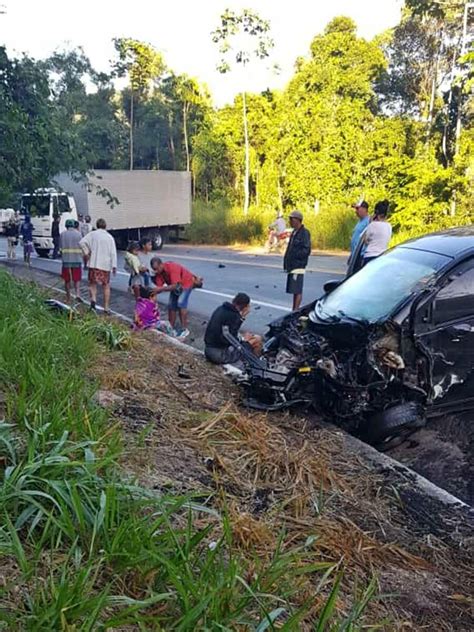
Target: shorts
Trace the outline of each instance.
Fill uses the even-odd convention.
[[[71,282],[77,283],[81,281],[82,277],[82,272],[81,267],[71,267],[63,266],[62,268],[61,275],[64,281],[68,282],[73,281]]]
[[[24,242],[23,247],[23,251],[25,256],[27,255],[31,255],[33,252],[33,243],[31,242]]]
[[[103,285],[110,285],[110,271],[106,271],[98,269],[89,268],[88,275],[88,279],[89,283]]]
[[[303,274],[295,274],[289,273],[287,276],[286,292],[293,295],[302,294],[303,290],[303,286],[304,276]]]
[[[181,294],[177,295],[173,292],[171,292],[169,297],[168,310],[175,311],[179,309],[186,309],[188,306],[189,298],[191,294],[193,288],[189,288],[182,290]]]
[[[143,279],[141,275],[139,274],[131,274],[130,277],[129,282],[129,286],[133,287],[142,285]]]

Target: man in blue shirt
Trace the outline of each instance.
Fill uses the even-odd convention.
[[[368,210],[369,206],[367,202],[363,200],[352,206],[352,208],[355,208],[356,214],[359,220],[354,229],[351,238],[350,249],[352,254],[355,250],[358,244],[362,234],[369,224],[370,219]]]

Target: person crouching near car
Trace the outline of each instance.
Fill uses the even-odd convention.
[[[223,328],[227,327],[230,334],[236,338],[239,337],[239,331],[246,318],[250,311],[250,297],[244,293],[238,293],[231,302],[225,302],[213,312],[206,329],[204,338],[205,346],[205,355],[208,360],[215,364],[232,364],[241,361],[241,352],[234,347],[232,347],[223,335]],[[256,355],[260,355],[262,346],[262,337],[253,334],[247,333],[240,336],[240,341],[251,351]]]
[[[155,285],[158,289],[158,293],[165,292],[170,292],[168,307],[169,321],[177,338],[185,338],[189,335],[188,322],[188,305],[190,296],[194,287],[202,287],[202,280],[180,264],[175,262],[164,262],[158,257],[151,258],[151,277]],[[180,330],[176,330],[176,321],[178,312],[181,326]]]
[[[61,275],[65,283],[66,300],[69,304],[71,300],[71,284],[74,283],[75,299],[81,302],[80,291],[80,284],[82,276],[82,268],[83,252],[79,243],[82,237],[80,232],[76,227],[76,222],[72,219],[68,219],[65,224],[66,230],[60,233],[59,246],[62,259],[62,268]]]

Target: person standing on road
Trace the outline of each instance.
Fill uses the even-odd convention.
[[[31,255],[33,251],[33,225],[29,215],[25,215],[24,223],[21,226],[20,232],[22,239],[23,245],[24,261],[30,268],[31,264]]]
[[[370,221],[369,212],[369,206],[365,199],[351,206],[355,209],[359,221],[357,223],[353,230],[351,238],[350,246],[351,254],[355,251],[362,235],[362,234],[368,226]]]
[[[84,237],[92,231],[91,218],[88,214],[84,219],[81,215],[80,220],[80,230],[82,237]]]
[[[369,262],[377,257],[387,250],[392,234],[392,226],[387,220],[389,202],[385,200],[376,204],[373,219],[368,226],[363,237],[366,246],[364,254],[363,265],[365,265]]]
[[[96,221],[97,230],[89,232],[86,236],[81,239],[79,243],[86,258],[89,268],[88,277],[90,297],[90,305],[92,310],[96,310],[97,290],[97,285],[103,286],[104,302],[104,310],[106,314],[110,314],[110,278],[111,272],[115,276],[117,267],[117,254],[115,242],[112,236],[106,230],[106,221],[101,218]]]
[[[215,364],[230,364],[238,362],[241,358],[241,352],[234,347],[232,347],[223,335],[223,328],[226,327],[231,335],[238,339],[240,329],[250,311],[250,297],[244,293],[238,293],[231,302],[225,302],[213,312],[206,329],[204,338],[205,346],[205,355],[207,360]],[[262,340],[260,336],[247,333],[241,336],[241,343],[258,356],[261,351],[261,346]]]
[[[14,218],[11,218],[7,224],[5,232],[7,239],[7,258],[13,261],[16,257],[16,248],[18,241],[19,231],[19,227],[17,223]]]
[[[60,245],[62,260],[62,268],[61,275],[65,283],[66,299],[69,304],[71,301],[71,283],[74,284],[75,295],[76,301],[81,301],[80,292],[80,284],[82,276],[82,261],[83,253],[80,245],[81,237],[80,232],[76,229],[74,220],[68,219],[65,224],[66,228],[60,235]]]
[[[186,268],[180,264],[175,262],[164,262],[158,257],[153,257],[151,261],[152,275],[152,279],[157,287],[159,293],[165,291],[170,292],[168,307],[169,319],[170,324],[178,338],[185,338],[189,335],[188,322],[188,304],[191,293],[194,288],[202,286],[202,281]],[[181,325],[181,331],[176,331],[176,319],[178,311]]]
[[[53,242],[53,251],[52,258],[56,260],[59,256],[60,244],[60,216],[56,213],[53,218],[52,226],[51,230],[51,234]]]
[[[152,239],[147,237],[140,238],[139,244],[140,248],[137,254],[140,262],[140,273],[143,279],[143,283],[144,287],[149,287],[151,284],[151,279],[149,267],[150,265],[150,255],[152,251],[153,247]]]
[[[293,230],[284,257],[283,267],[287,274],[287,279],[286,292],[293,295],[293,312],[300,308],[302,297],[304,276],[311,250],[311,237],[310,233],[303,224],[303,216],[301,212],[296,210],[291,212],[289,216],[290,224]]]

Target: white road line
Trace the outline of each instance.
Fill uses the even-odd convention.
[[[252,304],[256,304],[261,306],[279,310],[287,312],[291,312],[291,308],[280,305],[254,300],[252,300]],[[234,295],[219,292],[203,289],[196,289],[195,292],[201,292],[221,297],[230,299],[234,298]]]

